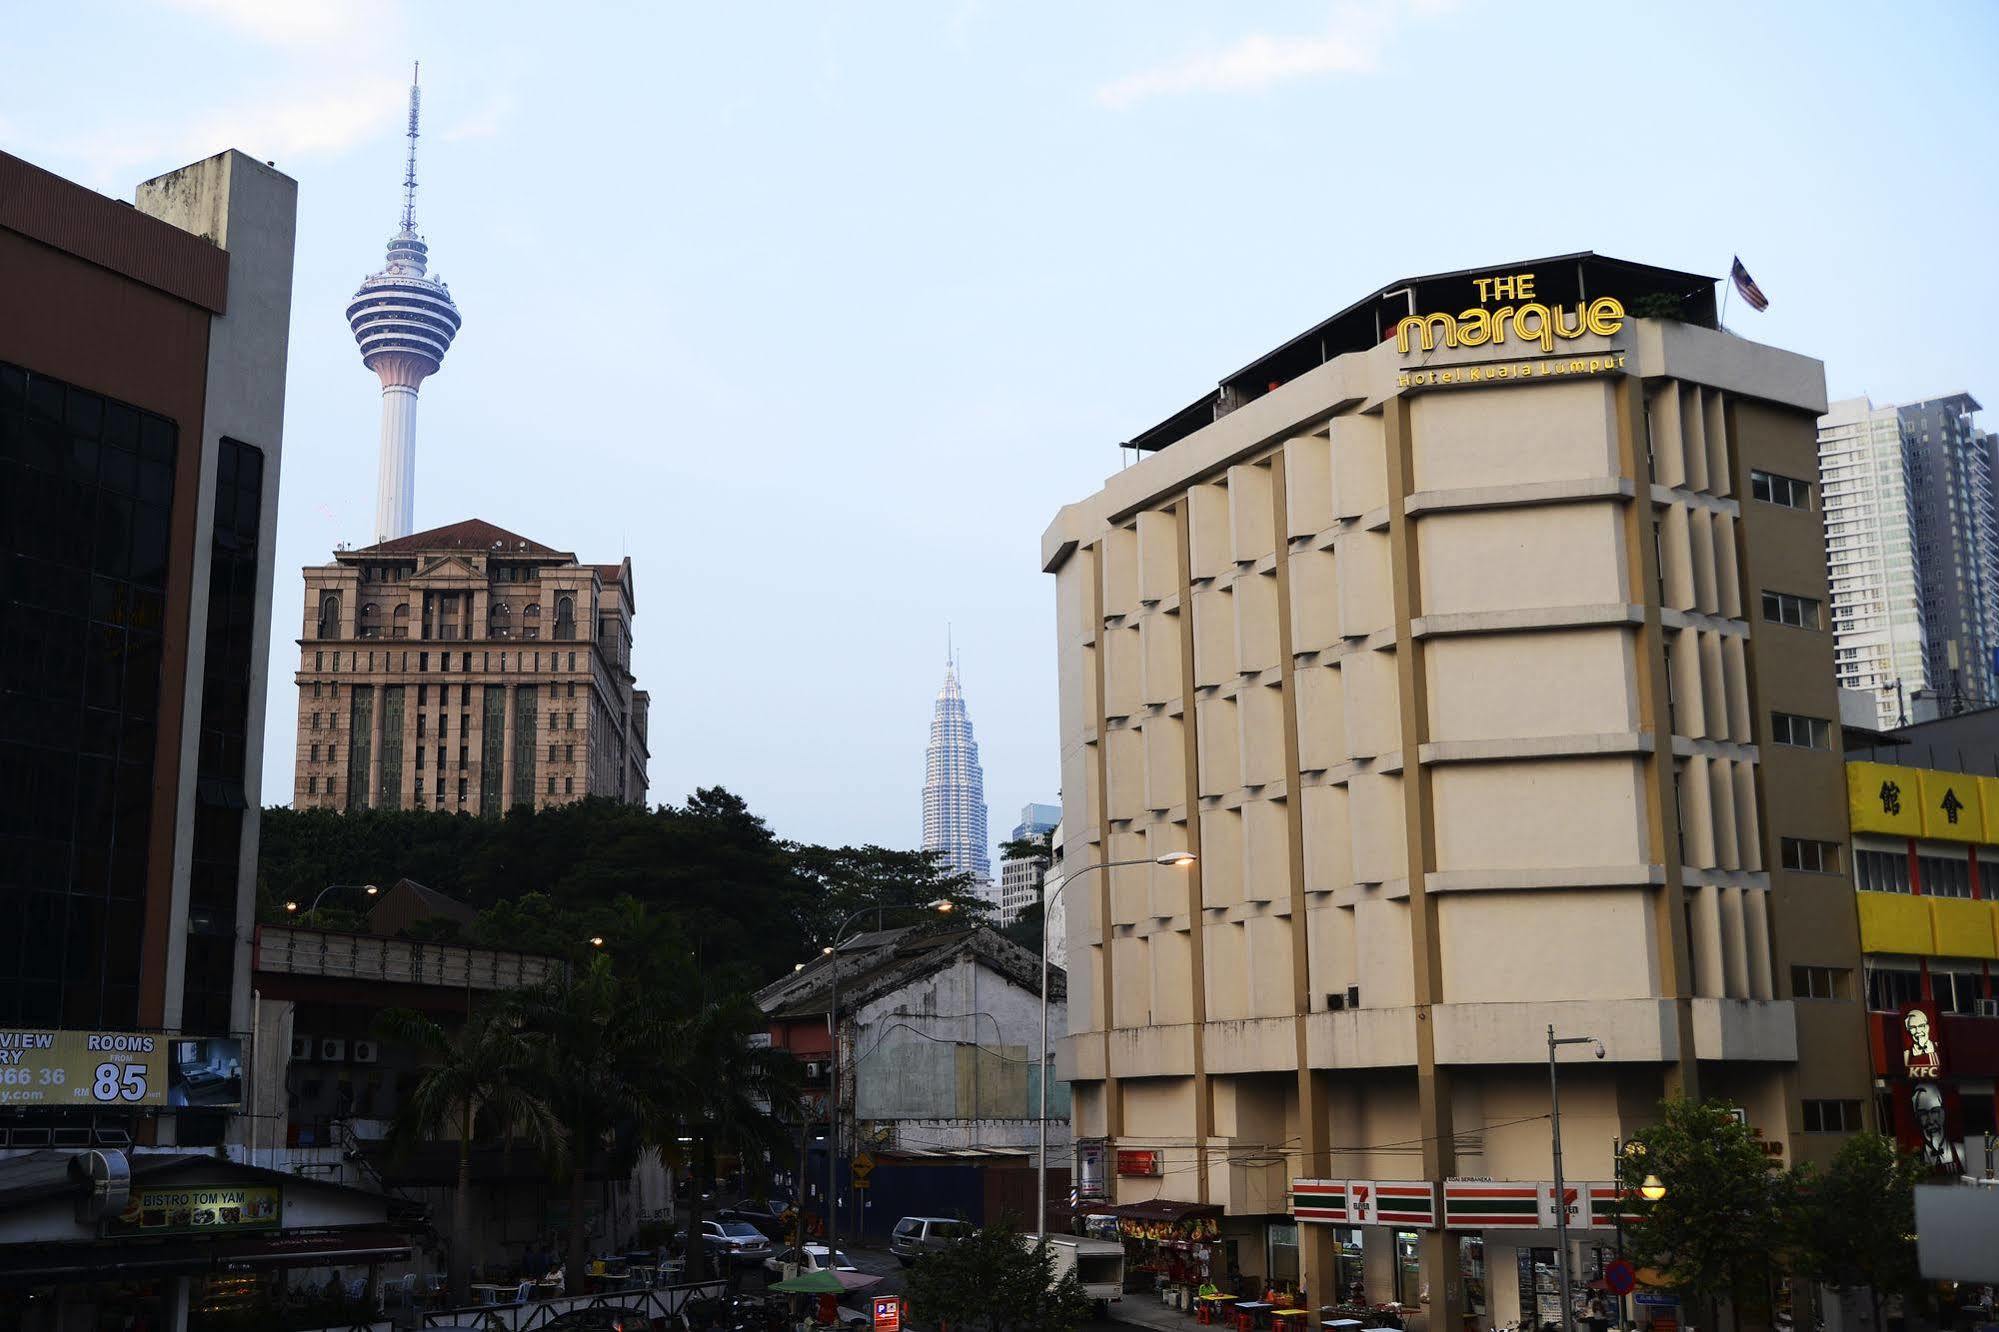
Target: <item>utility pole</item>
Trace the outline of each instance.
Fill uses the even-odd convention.
[[[1562,1332],[1573,1332],[1573,1313],[1571,1299],[1571,1269],[1567,1220],[1567,1203],[1563,1166],[1560,1115],[1557,1046],[1572,1044],[1590,1044],[1599,1060],[1605,1057],[1604,1046],[1595,1038],[1586,1036],[1557,1038],[1551,1023],[1547,1028],[1548,1064],[1551,1094],[1552,1151],[1558,1247],[1557,1254],[1560,1292]]]

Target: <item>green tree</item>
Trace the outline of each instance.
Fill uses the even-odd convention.
[[[1091,1317],[1091,1302],[1071,1272],[1056,1279],[1052,1245],[1024,1239],[1007,1220],[975,1230],[964,1240],[924,1257],[910,1272],[906,1283],[914,1318],[958,1328],[982,1328],[989,1332],[1071,1332]]]
[[[415,1085],[402,1100],[391,1128],[391,1152],[404,1157],[420,1142],[455,1134],[458,1150],[448,1261],[451,1294],[455,1304],[469,1303],[471,1156],[475,1133],[481,1123],[507,1140],[521,1138],[550,1156],[558,1149],[563,1134],[547,1103],[530,1090],[524,1077],[534,1053],[510,1012],[501,1008],[472,1016],[454,1035],[430,1019],[406,1009],[390,1009],[378,1015],[377,1026],[384,1037],[415,1048],[426,1065]]]
[[[1724,1300],[1736,1303],[1765,1297],[1777,1247],[1786,1232],[1786,1192],[1776,1167],[1750,1130],[1725,1103],[1662,1102],[1660,1122],[1637,1132],[1619,1167],[1621,1185],[1634,1191],[1652,1174],[1666,1187],[1664,1198],[1644,1205],[1642,1218],[1625,1229],[1626,1254],[1641,1266],[1659,1270],[1669,1287],[1708,1306],[1708,1328],[1717,1328],[1718,1304]]]
[[[1915,1246],[1914,1189],[1925,1173],[1919,1161],[1882,1135],[1862,1132],[1847,1141],[1823,1173],[1805,1165],[1793,1172],[1794,1204],[1792,1231],[1798,1267],[1819,1282],[1846,1289],[1866,1287],[1872,1295],[1875,1327],[1882,1326],[1881,1305],[1884,1295],[1921,1296],[1923,1288]]]
[[[794,1060],[751,1043],[751,1035],[768,1029],[765,1015],[747,995],[735,994],[716,1001],[696,1001],[681,1007],[681,1015],[669,1024],[662,1060],[672,1079],[668,1095],[677,1138],[689,1139],[686,1156],[697,1172],[687,1229],[686,1271],[689,1281],[704,1279],[706,1264],[701,1232],[703,1183],[713,1178],[717,1151],[734,1151],[745,1163],[762,1162],[766,1153],[790,1151],[790,1136],[770,1107],[797,1103],[798,1089]]]
[[[569,1293],[580,1293],[585,1268],[584,1189],[586,1171],[594,1164],[611,1173],[628,1174],[642,1148],[667,1143],[671,1129],[665,1059],[666,1025],[654,994],[620,980],[608,955],[600,953],[565,974],[513,995],[510,1006],[518,1018],[532,1054],[522,1074],[565,1131],[560,1166],[568,1186],[569,1209],[564,1270]]]

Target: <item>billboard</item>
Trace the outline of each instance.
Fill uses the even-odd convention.
[[[0,1106],[154,1108],[239,1106],[242,1099],[242,1041],[232,1037],[181,1037],[162,1033],[41,1029],[0,1029]]]
[[[281,1190],[275,1186],[198,1185],[179,1187],[135,1187],[124,1210],[107,1224],[108,1235],[157,1235],[275,1230],[281,1227]]]

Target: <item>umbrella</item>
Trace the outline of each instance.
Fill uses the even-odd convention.
[[[851,1269],[838,1269],[834,1273],[844,1290],[850,1291],[866,1289],[882,1281],[884,1277],[880,1275],[874,1275]]]
[[[840,1294],[849,1288],[841,1278],[845,1275],[823,1270],[816,1270],[769,1284],[766,1288],[770,1292],[809,1294]]]

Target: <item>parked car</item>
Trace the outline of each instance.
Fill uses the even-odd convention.
[[[650,1323],[649,1315],[642,1310],[628,1307],[597,1306],[577,1309],[557,1316],[542,1326],[543,1332],[649,1332]]]
[[[704,1220],[701,1224],[704,1248],[711,1254],[734,1265],[749,1265],[761,1262],[771,1254],[771,1241],[753,1225],[742,1221],[726,1221]],[[679,1237],[682,1253],[686,1247],[685,1234]]]
[[[945,1248],[968,1236],[972,1232],[969,1224],[958,1219],[929,1217],[903,1217],[896,1225],[891,1236],[890,1249],[905,1268],[912,1266],[922,1257]]]
[[[787,1247],[765,1259],[763,1266],[768,1277],[773,1280],[787,1277],[786,1266],[796,1266],[798,1275],[829,1269],[844,1271],[859,1271],[845,1252],[839,1252],[830,1265],[827,1259],[828,1250],[824,1244],[809,1243],[801,1247]]]
[[[789,1226],[790,1209],[787,1203],[780,1201],[743,1200],[716,1213],[716,1221],[739,1221],[752,1225],[772,1241],[782,1241]]]

